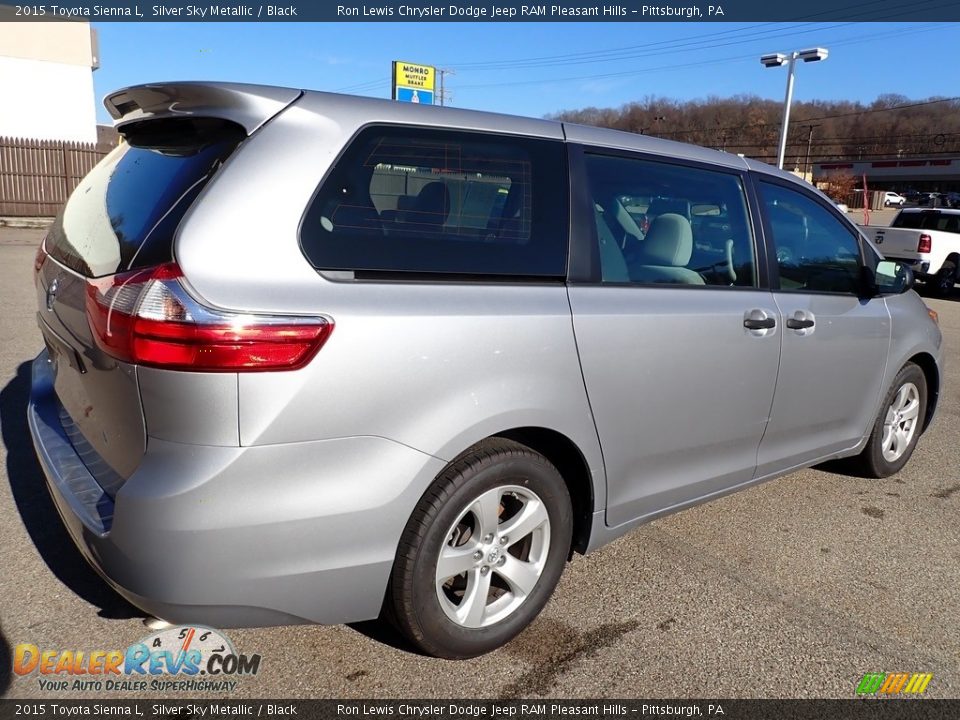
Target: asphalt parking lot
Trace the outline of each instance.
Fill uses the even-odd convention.
[[[850,697],[864,672],[930,672],[934,676],[925,694],[931,697],[960,697],[960,522],[960,473],[956,457],[960,443],[960,292],[951,300],[927,300],[939,312],[948,366],[938,418],[902,474],[879,482],[810,469],[655,522],[586,557],[571,562],[552,601],[535,624],[508,647],[477,660],[455,663],[425,658],[397,646],[394,638],[376,626],[294,627],[229,631],[239,651],[263,655],[259,675],[244,679],[232,697],[457,698]],[[0,696],[16,698],[131,697],[122,692],[55,692],[40,690],[36,674],[22,679],[10,670],[15,645],[30,642],[44,649],[120,650],[148,634],[139,612],[114,595],[85,564],[62,529],[34,459],[24,416],[30,361],[42,345],[34,319],[31,268],[39,231],[0,228],[0,405],[3,477],[0,481]]]

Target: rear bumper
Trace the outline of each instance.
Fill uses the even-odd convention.
[[[355,437],[292,444],[248,447],[189,445],[150,438],[141,463],[110,502],[59,424],[59,404],[53,390],[45,352],[35,360],[28,418],[37,454],[55,503],[74,542],[93,567],[122,595],[146,612],[172,622],[233,627],[315,622],[332,624],[370,619],[378,616],[401,532],[424,490],[444,465],[443,461],[382,437]]]
[[[45,349],[35,360],[32,366],[30,403],[28,409],[28,423],[36,452],[47,477],[48,485],[67,524],[79,524],[95,536],[102,537],[109,531],[113,520],[114,501],[95,477],[76,448],[71,444],[69,436],[60,419],[62,407],[58,401],[53,386],[53,377],[49,367],[48,353]],[[76,536],[71,526],[71,534]]]

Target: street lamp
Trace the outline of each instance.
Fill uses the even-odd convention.
[[[786,145],[790,111],[792,101],[794,78],[794,66],[797,59],[807,62],[813,62],[823,60],[828,57],[828,50],[824,48],[814,48],[800,51],[794,51],[788,54],[778,53],[765,55],[760,58],[761,63],[766,67],[778,67],[788,64],[788,75],[782,124],[781,128],[777,164],[778,168],[783,168]]]

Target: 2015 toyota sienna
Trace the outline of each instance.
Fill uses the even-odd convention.
[[[652,138],[562,123],[261,86],[178,83],[129,87],[105,99],[124,139],[79,185],[36,254],[38,319],[46,347],[34,363],[29,423],[51,493],[77,546],[116,590],[142,609],[167,621],[232,626],[359,621],[385,615],[422,651],[450,658],[471,657],[502,645],[528,625],[543,608],[572,552],[586,553],[650,519],[831,458],[855,457],[862,471],[881,478],[902,468],[934,414],[940,383],[941,334],[903,267],[885,260],[824,195],[789,174],[737,156]]]

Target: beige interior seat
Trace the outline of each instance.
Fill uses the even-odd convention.
[[[706,284],[703,277],[687,267],[690,261],[693,249],[693,240],[691,224],[684,216],[674,213],[665,213],[657,217],[653,222],[641,246],[636,265],[631,265],[631,276],[633,280],[643,283],[670,283],[700,285]]]

